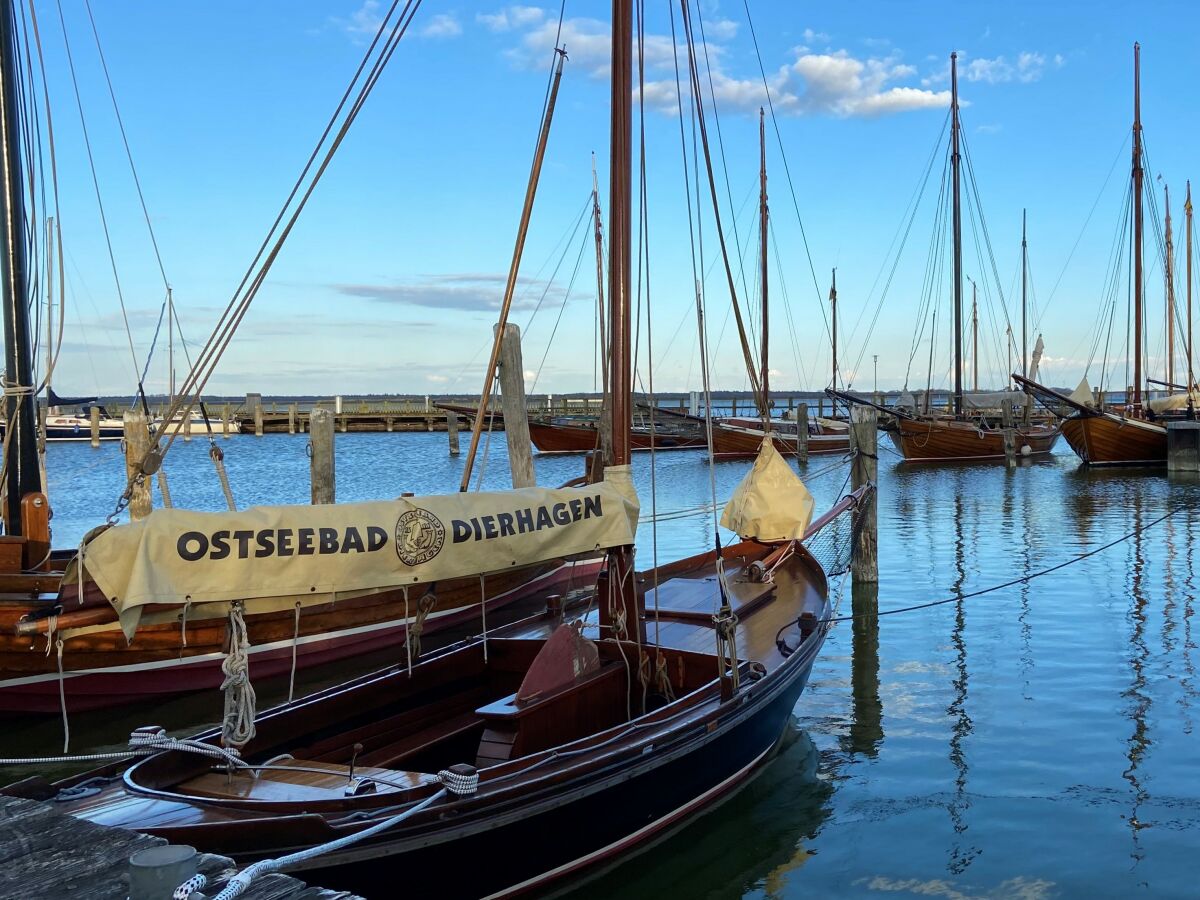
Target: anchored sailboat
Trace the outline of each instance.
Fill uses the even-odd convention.
[[[633,0],[613,3],[611,196],[609,277],[612,461],[601,484],[561,492],[568,523],[528,491],[422,498],[409,504],[394,540],[413,584],[488,567],[508,555],[527,563],[588,541],[606,549],[607,571],[578,608],[551,604],[545,613],[262,715],[236,755],[215,731],[183,746],[150,729],[135,734],[135,746],[159,751],[129,767],[118,765],[54,785],[24,782],[22,792],[57,797],[66,812],[156,834],[255,863],[233,881],[238,886],[277,868],[316,870],[325,885],[374,890],[403,873],[405,889],[417,895],[474,897],[529,892],[627,855],[685,819],[708,808],[751,776],[776,747],[830,626],[827,576],[803,542],[853,511],[869,484],[811,523],[812,497],[769,443],[722,520],[747,539],[638,574],[633,570],[637,502],[630,490]],[[491,523],[467,513],[481,504],[511,512],[510,529],[519,521],[556,523],[533,534],[508,534],[498,511]],[[172,567],[165,575],[180,591],[186,568]],[[226,564],[254,573],[255,560],[234,558]],[[684,4],[684,30],[692,50],[691,22]]]
[[[1165,465],[1167,458],[1167,431],[1164,422],[1148,418],[1149,403],[1143,403],[1142,347],[1143,343],[1143,199],[1142,126],[1140,116],[1140,45],[1134,44],[1134,105],[1131,177],[1133,240],[1133,369],[1132,394],[1119,412],[1110,411],[1095,403],[1084,380],[1075,393],[1067,397],[1027,377],[1013,377],[1053,412],[1062,416],[1061,429],[1071,447],[1084,463],[1092,465]]]
[[[960,124],[957,79],[957,53],[951,53],[951,135],[950,158],[952,197],[954,354],[953,410],[950,416],[936,416],[928,411],[921,413],[893,408],[880,408],[892,418],[887,427],[893,444],[906,461],[940,461],[1005,459],[1011,454],[1030,456],[1050,453],[1060,434],[1058,427],[1023,420],[1018,423],[1012,413],[1011,398],[993,397],[988,400],[1010,401],[1004,420],[998,428],[984,416],[971,417],[968,408],[970,397],[964,392],[963,373],[962,299],[962,245]],[[849,402],[870,402],[835,389],[828,393]]]

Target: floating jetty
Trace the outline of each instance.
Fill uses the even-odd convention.
[[[0,797],[0,897],[47,900],[69,897],[79,900],[125,900],[130,896],[129,857],[139,851],[167,845],[165,840],[125,829],[102,826],[61,813],[52,804],[14,797]],[[246,900],[362,900],[355,895],[311,886],[282,873],[260,876],[240,896]],[[209,878],[203,895],[214,897],[237,871],[232,859],[212,854],[196,854],[196,872]]]

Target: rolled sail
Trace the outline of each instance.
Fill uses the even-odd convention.
[[[634,543],[639,505],[626,467],[606,472],[606,481],[588,487],[438,495],[385,501],[326,505],[260,506],[236,512],[197,512],[175,509],[156,510],[140,522],[112,527],[91,539],[84,551],[85,570],[117,610],[126,635],[131,638],[146,605],[246,602],[248,609],[276,606],[280,597],[305,603],[328,602],[329,595],[387,589],[487,573]]]

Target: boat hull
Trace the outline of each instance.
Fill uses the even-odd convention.
[[[715,458],[720,460],[752,458],[757,456],[765,433],[760,429],[715,425],[713,431],[713,453]],[[849,452],[849,434],[829,434],[813,435],[808,436],[808,455],[844,454]],[[797,436],[793,434],[772,432],[772,442],[776,450],[785,456],[798,454]]]
[[[916,420],[899,418],[888,430],[893,444],[906,461],[1000,460],[1005,458],[1004,436],[1001,430],[980,429],[968,423],[949,420]],[[1044,455],[1051,452],[1060,434],[1059,428],[1036,425],[1016,428],[1017,453],[1022,456]]]
[[[1161,465],[1167,462],[1167,432],[1165,427],[1156,423],[1127,419],[1106,413],[1099,415],[1082,415],[1069,417],[1062,422],[1062,432],[1068,443],[1084,463],[1091,465]]]
[[[556,883],[579,878],[611,861],[626,859],[656,839],[712,809],[718,800],[744,784],[772,755],[811,673],[814,652],[766,699],[752,706],[739,721],[696,742],[700,745],[630,777],[628,769],[614,774],[607,785],[584,785],[542,799],[543,812],[515,813],[511,823],[423,847],[416,841],[397,841],[346,852],[352,860],[338,866],[335,855],[296,871],[312,883],[371,896],[383,896],[399,871],[405,872],[405,885],[419,896],[451,898],[506,897],[537,893]],[[514,852],[514,848],[528,848],[526,853]]]
[[[536,449],[543,453],[566,453],[594,451],[598,448],[599,438],[597,429],[586,425],[578,425],[531,422],[529,426],[530,438]],[[648,431],[639,429],[631,432],[631,450],[668,450],[699,449],[706,446],[706,439],[701,435],[685,435],[659,429],[652,437]]]
[[[102,709],[220,687],[227,625],[224,617],[187,622],[185,642],[182,623],[142,626],[129,644],[115,622],[72,637],[68,631],[64,644],[62,684],[68,713]],[[250,642],[249,667],[254,680],[287,675],[291,671],[294,646],[297,671],[388,647],[403,647],[420,595],[413,593],[407,615],[402,591],[384,592],[304,609],[297,622],[294,611],[245,614]],[[15,636],[15,622],[31,610],[29,604],[0,603],[0,715],[57,715],[61,710],[57,661],[46,636]],[[591,585],[602,566],[600,557],[571,562],[559,561],[490,576],[486,581],[489,613],[544,592]],[[423,622],[422,636],[480,617],[478,577],[443,582],[438,588],[438,603]]]

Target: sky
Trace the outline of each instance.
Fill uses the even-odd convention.
[[[949,383],[950,264],[937,202],[946,149],[950,51],[957,51],[964,137],[974,178],[963,185],[965,321],[970,322],[971,278],[979,285],[981,387],[1000,385],[1009,361],[1001,340],[1006,314],[1019,335],[1021,211],[1028,215],[1030,338],[1044,336],[1043,381],[1068,386],[1105,368],[1121,383],[1126,359],[1126,263],[1111,271],[1129,182],[1133,42],[1142,45],[1142,118],[1158,214],[1169,185],[1176,238],[1177,301],[1184,316],[1183,195],[1198,139],[1193,97],[1200,64],[1189,43],[1195,14],[1186,2],[855,3],[749,2],[692,0],[717,191],[736,290],[758,334],[758,108],[770,97],[767,156],[770,216],[771,383],[774,390],[818,390],[830,383],[829,286],[837,268],[841,381],[868,391]],[[516,235],[558,26],[558,6],[425,1],[271,271],[208,389],[221,394],[478,393]],[[193,353],[227,304],[364,52],[387,5],[376,0],[181,4],[93,0],[95,22],[164,267]],[[66,334],[54,381],[59,394],[129,394],[151,348],[164,290],[84,6],[69,1],[60,24],[56,7],[37,3],[55,129],[67,289]],[[586,215],[596,154],[602,202],[607,207],[609,6],[567,0],[561,34],[568,54],[510,319],[522,327],[527,389],[539,393],[590,391],[596,386],[596,262]],[[698,220],[713,387],[748,389],[707,187],[687,192],[668,3],[650,3],[646,13],[645,94],[648,290],[638,336],[640,387],[673,392],[700,388],[692,241]],[[1147,238],[1148,355],[1154,372],[1163,369],[1165,304],[1159,243]],[[82,107],[134,348],[131,356],[81,127]],[[161,336],[146,376],[150,393],[166,390],[166,355]],[[685,79],[682,123],[690,141],[691,113]],[[78,104],[65,54],[69,45],[79,88]]]

